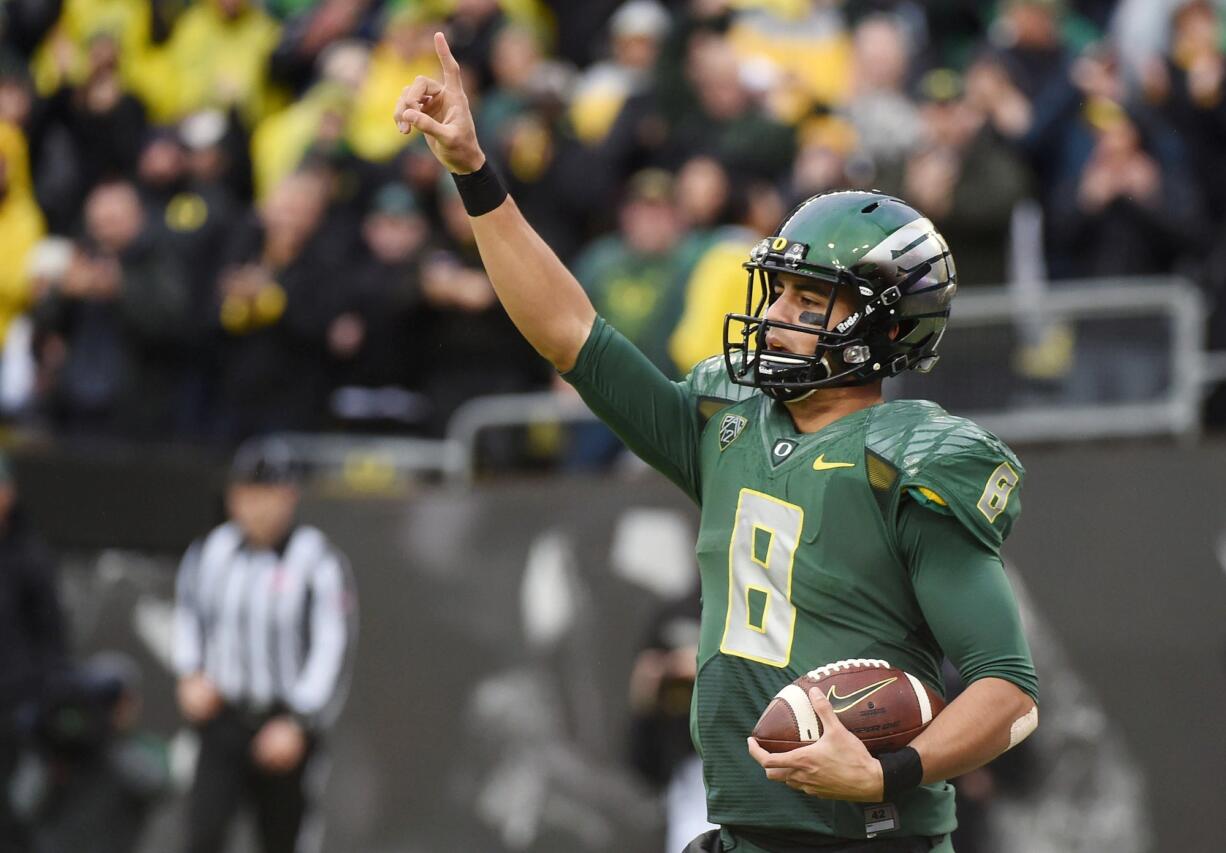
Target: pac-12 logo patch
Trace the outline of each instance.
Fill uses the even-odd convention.
[[[719,432],[719,440],[720,450],[722,451],[734,441],[738,438],[748,422],[746,418],[742,416],[734,414],[726,414],[721,422]]]

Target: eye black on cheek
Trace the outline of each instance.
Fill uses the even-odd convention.
[[[799,323],[813,325],[820,325],[824,320],[823,315],[815,312],[803,311],[798,316]]]

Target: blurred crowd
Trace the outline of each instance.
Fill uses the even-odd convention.
[[[742,259],[797,200],[828,188],[874,188],[903,196],[931,217],[953,246],[963,286],[998,284],[1022,274],[1054,280],[1177,272],[1189,275],[1212,297],[1226,290],[1226,173],[1212,161],[1226,146],[1226,56],[1222,9],[1205,0],[403,0],[7,0],[0,8],[0,408],[5,418],[80,433],[230,442],[271,430],[394,429],[439,435],[455,408],[475,395],[548,388],[551,372],[515,332],[494,298],[460,200],[418,136],[401,137],[390,118],[397,95],[417,74],[438,75],[431,34],[443,28],[463,66],[484,144],[528,218],[587,287],[599,311],[673,376],[720,349],[723,314],[744,305]],[[1036,238],[1017,246],[1017,210],[1029,202],[1042,212]],[[1226,346],[1226,316],[1218,309],[1213,336]]]

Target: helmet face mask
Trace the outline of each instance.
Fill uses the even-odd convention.
[[[787,402],[799,400],[820,388],[864,385],[912,368],[927,372],[937,361],[936,353],[956,287],[956,276],[947,245],[929,221],[899,200],[876,193],[844,192],[812,197],[793,211],[780,227],[779,234],[757,243],[744,267],[748,272],[745,313],[726,315],[724,329],[724,360],[730,379],[737,384],[757,387],[773,398]],[[828,292],[825,308],[808,322],[790,323],[767,318],[770,307],[778,297],[780,273],[790,275],[801,288],[805,279],[824,284],[814,289]],[[773,329],[785,331],[794,342],[798,333],[811,337],[813,344],[782,351],[768,347],[768,333]],[[831,326],[837,300],[849,306],[851,311]]]
[[[859,328],[864,318],[863,302],[848,275],[838,282],[832,269],[830,278],[804,275],[824,284],[825,307],[811,314],[812,322],[794,323],[769,319],[766,313],[779,297],[778,271],[754,267],[747,263],[748,276],[746,313],[727,315],[725,319],[725,360],[734,381],[759,388],[776,399],[791,401],[807,395],[818,388],[841,384],[858,366],[854,360],[866,352]],[[794,340],[802,334],[800,351],[770,349],[768,334],[772,329],[786,332]],[[835,327],[830,327],[839,298],[851,299],[852,312]]]

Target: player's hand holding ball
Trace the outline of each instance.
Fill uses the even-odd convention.
[[[749,752],[766,771],[767,777],[814,796],[857,802],[880,802],[884,786],[881,768],[874,755],[902,748],[918,735],[944,706],[943,700],[911,675],[878,660],[850,660],[829,664],[800,677],[782,689],[766,708],[748,740]]]
[[[406,135],[416,128],[422,131],[433,154],[449,171],[460,175],[478,171],[486,160],[479,146],[472,113],[463,86],[460,66],[455,59],[443,34],[435,32],[434,43],[443,73],[442,83],[421,75],[402,91],[395,108],[394,119],[400,132]]]

